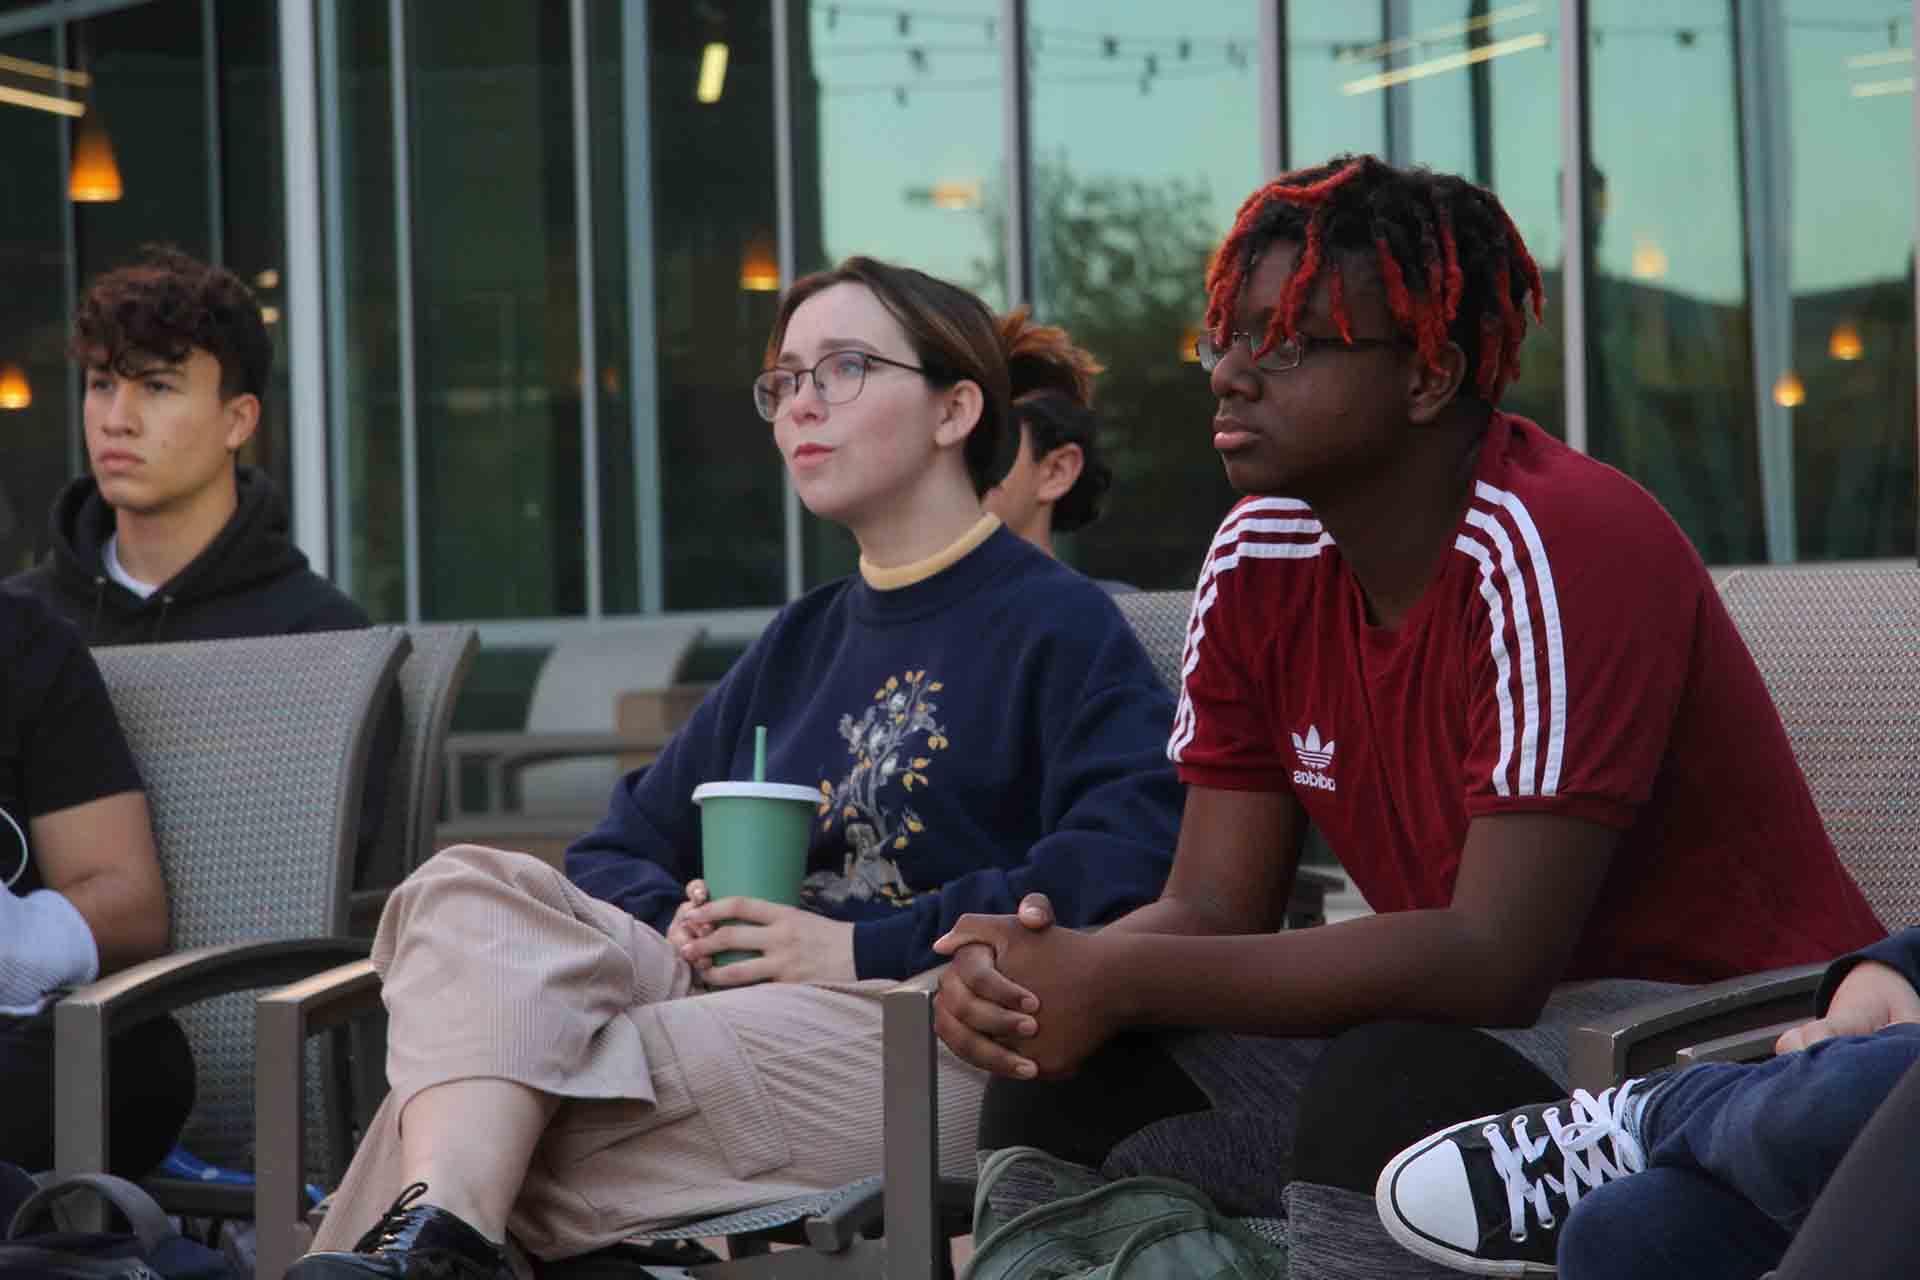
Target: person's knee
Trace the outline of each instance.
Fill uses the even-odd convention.
[[[1732,1104],[1722,1109],[1710,1135],[1714,1151],[1747,1149],[1750,1160],[1773,1169],[1831,1171],[1881,1104],[1920,1057],[1920,1038],[1887,1036],[1884,1032],[1876,1036],[1835,1038],[1774,1062],[1784,1068],[1761,1087],[1744,1089]]]
[[[1382,1168],[1405,1147],[1448,1125],[1559,1096],[1563,1088],[1517,1052],[1475,1028],[1399,1021],[1366,1024],[1335,1036],[1315,1067],[1301,1095],[1295,1151],[1295,1178],[1370,1194]]]
[[[164,1015],[134,1026],[114,1038],[110,1052],[111,1108],[109,1171],[124,1177],[137,1178],[152,1170],[175,1144],[190,1115],[196,1095],[196,1071],[189,1040],[177,1021]]]
[[[405,923],[420,909],[429,908],[437,918],[451,910],[488,909],[488,904],[523,898],[547,899],[563,895],[564,876],[544,861],[527,854],[469,844],[450,846],[434,854],[392,891],[382,917]]]
[[[511,880],[531,867],[537,867],[552,871],[548,864],[532,855],[473,844],[450,845],[437,852],[420,865],[410,880],[435,880],[449,877],[460,878],[477,877],[487,881]]]

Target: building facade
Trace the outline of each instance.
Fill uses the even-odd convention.
[[[380,620],[477,620],[491,648],[533,650],[600,618],[698,613],[720,634],[750,634],[782,600],[851,568],[851,544],[800,511],[748,394],[783,282],[857,252],[909,262],[1065,325],[1108,364],[1098,397],[1117,475],[1105,520],[1069,540],[1067,553],[1089,573],[1155,587],[1187,586],[1230,495],[1209,443],[1207,382],[1190,358],[1205,262],[1243,196],[1266,175],[1351,150],[1463,172],[1499,192],[1547,276],[1548,324],[1529,339],[1508,405],[1640,480],[1666,504],[1711,563],[1915,556],[1914,0],[1224,0],[1207,6],[1065,0],[71,0],[0,4],[0,144],[11,159],[0,195],[0,562],[9,572],[44,552],[51,495],[80,468],[78,377],[63,348],[78,285],[149,241],[167,241],[234,267],[268,307],[280,359],[258,456],[290,494],[299,543]]]

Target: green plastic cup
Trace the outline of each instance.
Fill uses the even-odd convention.
[[[701,810],[703,873],[711,897],[746,896],[790,906],[799,906],[801,884],[805,875],[813,822],[821,800],[819,791],[791,784],[744,781],[724,781],[701,784],[691,796]],[[714,963],[723,965],[755,956],[757,951],[719,952]]]

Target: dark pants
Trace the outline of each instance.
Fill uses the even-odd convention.
[[[1560,1243],[1559,1268],[1566,1280],[1668,1275],[1696,1280],[1752,1280],[1777,1264],[1837,1167],[1878,1108],[1920,1058],[1920,1025],[1898,1025],[1871,1036],[1841,1037],[1757,1064],[1709,1064],[1677,1073],[1649,1092],[1640,1127],[1648,1171],[1607,1185],[1580,1200],[1570,1215]]]
[[[979,1140],[983,1150],[1028,1144],[1113,1176],[1152,1175],[1177,1178],[1200,1188],[1225,1212],[1243,1216],[1284,1217],[1284,1189],[1293,1178],[1371,1195],[1379,1171],[1396,1152],[1438,1127],[1561,1093],[1561,1087],[1515,1050],[1474,1028],[1403,1022],[1367,1024],[1326,1040],[1234,1036],[1220,1033],[1133,1034],[1118,1037],[1089,1058],[1075,1078],[1057,1082],[991,1081],[983,1101]]]
[[[130,1178],[144,1175],[170,1151],[192,1108],[195,1085],[194,1064],[185,1034],[173,1019],[162,1016],[127,1029],[110,1041],[110,1171]],[[32,1018],[0,1018],[0,1158],[32,1172],[53,1168],[54,1038],[51,1011]]]
[[[1915,1160],[1915,1147],[1920,1144],[1920,1066],[1914,1067],[1876,1113],[1827,1184],[1781,1262],[1775,1280],[1812,1280],[1838,1274],[1853,1280],[1904,1280],[1920,1273],[1920,1241],[1904,1213],[1863,1211],[1863,1206],[1920,1204],[1920,1160]]]

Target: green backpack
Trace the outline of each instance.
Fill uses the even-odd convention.
[[[968,1280],[1282,1280],[1287,1272],[1285,1249],[1260,1237],[1239,1221],[1220,1214],[1200,1191],[1171,1179],[1139,1177],[1107,1181],[1085,1169],[1027,1146],[994,1151],[982,1164],[975,1202],[973,1257],[965,1273]],[[992,1208],[993,1191],[1009,1178],[1018,1178],[1026,1201],[1036,1179],[1052,1184],[1053,1198],[1005,1220]]]

